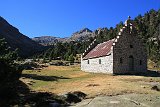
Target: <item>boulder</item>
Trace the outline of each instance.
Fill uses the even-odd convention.
[[[159,87],[155,85],[156,86],[152,86],[151,89],[152,90],[160,91],[160,88]]]

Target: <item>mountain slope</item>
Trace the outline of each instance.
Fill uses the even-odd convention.
[[[59,38],[52,36],[42,36],[40,37],[36,37],[31,40],[33,40],[40,44],[45,45],[51,45],[55,43],[57,43]]]
[[[11,49],[15,49],[18,48],[20,56],[28,56],[39,51],[41,51],[41,50],[43,47],[34,41],[32,40],[28,37],[19,32],[19,30],[8,23],[4,18],[0,17],[0,38],[5,38],[6,41],[11,48]]]
[[[63,38],[51,36],[43,36],[32,38],[32,40],[36,41],[38,43],[46,46],[47,45],[51,45],[58,42],[64,42],[79,41],[85,41],[89,40],[90,37],[95,37],[95,33],[89,29],[87,28],[83,28],[85,29],[81,29],[81,30],[76,32],[71,35],[71,37],[67,38]]]

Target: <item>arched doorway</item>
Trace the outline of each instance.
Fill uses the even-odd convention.
[[[134,59],[132,55],[130,56],[129,57],[129,71],[134,71]]]

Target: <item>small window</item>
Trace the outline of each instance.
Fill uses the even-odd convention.
[[[101,59],[99,59],[99,64],[101,64]]]
[[[142,60],[140,60],[139,64],[142,65]]]
[[[130,45],[130,48],[133,48],[133,45]]]
[[[87,60],[87,64],[89,64],[89,60]]]
[[[120,63],[122,64],[123,63],[123,59],[121,57],[120,59]]]

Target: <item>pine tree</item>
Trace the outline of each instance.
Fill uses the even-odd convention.
[[[14,61],[18,58],[17,51],[10,51],[10,49],[7,45],[7,44],[4,39],[0,39],[0,51],[1,49],[0,54],[0,95],[8,93],[12,90],[14,90],[14,85],[15,85],[14,83],[20,78],[22,70],[21,66],[15,63]]]
[[[49,60],[50,62],[53,58],[54,53],[54,49],[53,48],[49,56]]]
[[[68,59],[70,62],[70,63],[74,63],[74,58],[73,54],[71,54]]]

